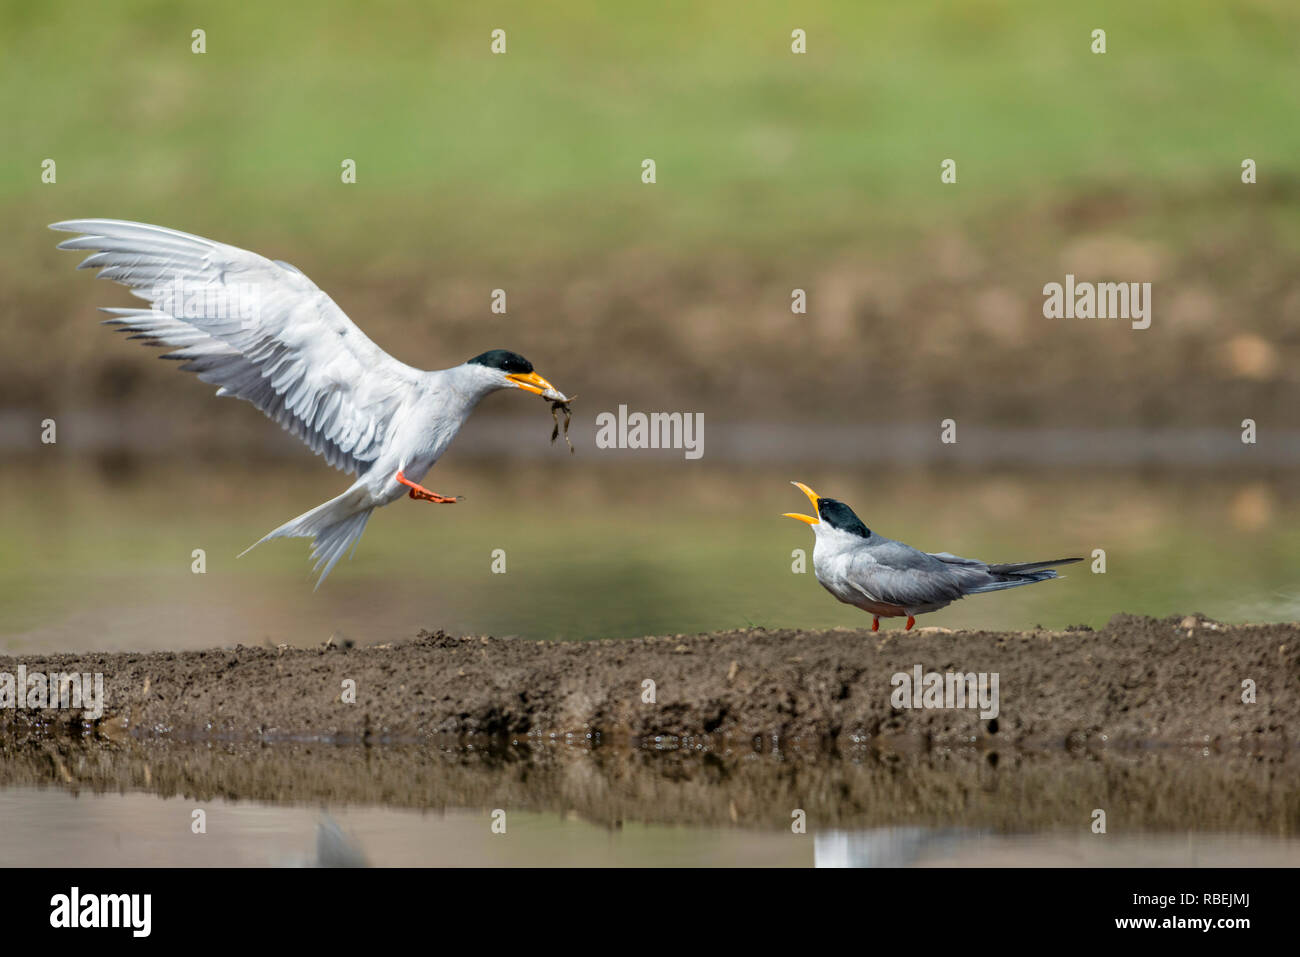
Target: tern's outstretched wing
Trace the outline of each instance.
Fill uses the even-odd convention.
[[[184,370],[196,372],[201,380],[221,386],[216,394],[247,399],[335,466],[353,474],[379,455],[393,414],[419,387],[421,372],[392,358],[366,337],[335,303],[295,267],[228,245],[158,226],[117,220],[88,219],[53,223],[52,229],[85,234],[60,244],[58,248],[95,251],[78,268],[100,268],[99,278],[116,280],[150,303],[150,309],[104,309],[115,317],[105,321],[152,343],[177,347],[163,358],[185,360]]]

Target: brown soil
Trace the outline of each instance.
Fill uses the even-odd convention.
[[[106,713],[86,729],[75,712],[0,710],[0,743],[86,730],[99,740],[160,738],[238,741],[301,739],[387,743],[456,738],[538,741],[564,735],[612,746],[652,743],[834,748],[864,744],[904,751],[973,744],[1024,749],[1184,745],[1259,754],[1285,754],[1293,748],[1300,717],[1300,624],[1222,625],[1196,618],[1159,620],[1119,614],[1102,631],[952,632],[939,629],[813,632],[756,630],[573,643],[422,634],[411,641],[368,647],[306,649],[251,647],[178,653],[53,655],[43,658],[0,658],[0,671],[102,672]],[[920,664],[924,671],[998,673],[1001,713],[991,722],[970,710],[894,710],[890,677]],[[356,704],[344,704],[339,695],[347,679],[356,682]],[[1241,702],[1244,680],[1258,688],[1255,704]],[[642,702],[645,681],[654,681],[655,703]]]

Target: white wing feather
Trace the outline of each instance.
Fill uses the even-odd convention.
[[[106,321],[144,339],[177,348],[164,357],[184,361],[183,369],[196,372],[201,380],[220,386],[218,393],[248,400],[326,459],[333,466],[354,474],[379,455],[393,416],[419,389],[423,373],[392,358],[367,337],[329,297],[296,268],[236,247],[158,226],[118,220],[90,219],[53,223],[52,229],[85,234],[60,244],[58,248],[94,251],[78,268],[99,268],[99,276],[128,286],[134,294],[152,303],[150,309],[104,309],[115,317]]]

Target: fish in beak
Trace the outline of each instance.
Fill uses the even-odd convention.
[[[808,497],[813,507],[814,514],[818,512],[818,508],[819,496],[809,487],[799,482],[791,482]],[[783,513],[783,517],[787,517],[801,521],[809,525],[814,525],[819,524],[819,518],[799,513]]]
[[[540,396],[551,401],[568,402],[567,397],[553,386],[544,378],[534,372],[527,373],[513,373],[506,376],[516,387]]]

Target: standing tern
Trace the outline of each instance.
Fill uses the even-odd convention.
[[[303,441],[332,466],[359,477],[345,492],[271,531],[250,548],[278,537],[311,537],[319,587],[341,556],[357,543],[373,510],[408,494],[413,499],[449,505],[458,499],[432,492],[418,484],[448,446],[479,401],[494,391],[514,387],[555,402],[568,402],[524,357],[506,350],[490,350],[452,368],[424,372],[395,360],[370,340],[326,294],[294,266],[239,248],[159,226],[119,220],[85,219],[54,223],[51,229],[84,234],[59,244],[59,248],[93,252],[78,268],[99,268],[98,277],[118,281],[151,305],[144,309],[102,309],[114,317],[104,321],[152,345],[176,347],[162,358],[179,360],[202,381],[218,385],[217,395],[244,398]]]
[[[840,601],[856,606],[873,616],[872,631],[878,631],[880,617],[907,617],[906,631],[915,625],[915,615],[936,611],[967,595],[1003,590],[1059,577],[1050,566],[1080,562],[1081,557],[1028,563],[991,564],[946,553],[927,553],[869,530],[847,504],[821,496],[802,483],[792,482],[810,499],[817,517],[796,513],[783,515],[809,524],[815,533],[814,570],[818,582]]]

